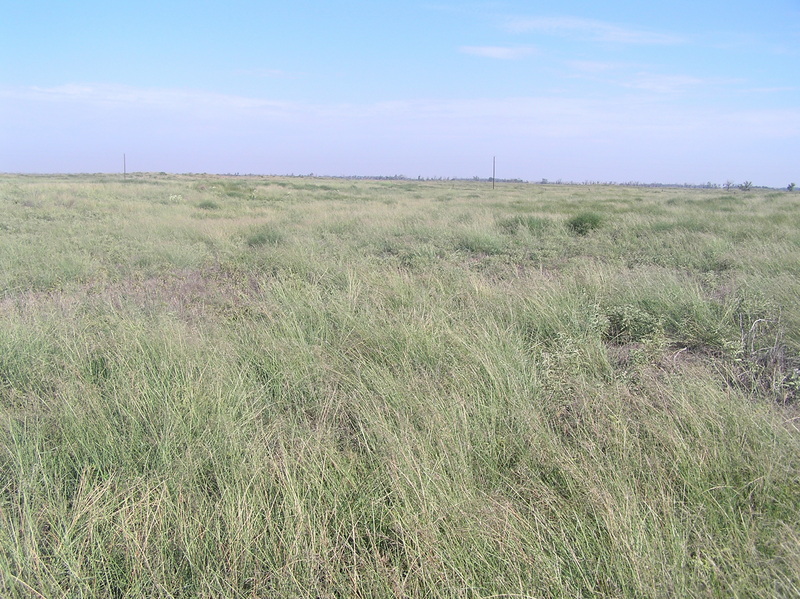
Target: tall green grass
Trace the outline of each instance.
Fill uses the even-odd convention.
[[[563,597],[794,596],[800,593],[800,442],[797,425],[798,307],[796,207],[789,195],[698,190],[506,185],[454,182],[391,182],[138,175],[125,183],[110,177],[5,177],[0,180],[0,585],[3,596],[216,597],[302,596]],[[582,213],[602,214],[602,227],[575,236],[568,223]]]

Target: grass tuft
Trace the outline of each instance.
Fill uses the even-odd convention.
[[[549,219],[539,217],[531,215],[514,215],[516,216],[506,217],[498,220],[498,225],[500,229],[509,234],[517,233],[520,230],[526,230],[530,233],[535,235],[544,233],[551,224]]]
[[[256,228],[246,236],[246,244],[251,247],[257,247],[267,245],[278,245],[284,242],[286,238],[285,232],[281,230],[272,224],[265,224]]]
[[[212,200],[203,200],[197,204],[197,208],[204,210],[216,210],[220,209],[220,205],[216,202]]]
[[[583,236],[597,229],[601,226],[603,219],[597,212],[582,212],[567,220],[567,228],[575,234]]]

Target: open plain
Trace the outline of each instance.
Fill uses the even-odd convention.
[[[477,181],[424,181],[136,174],[128,175],[0,176],[0,594],[8,598],[54,597],[798,597],[800,589],[800,193],[767,189],[738,190],[504,183]]]

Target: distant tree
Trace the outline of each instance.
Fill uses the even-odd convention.
[[[793,191],[795,187],[795,183],[791,183],[787,186],[787,190],[791,192],[792,191]]]
[[[743,191],[747,191],[751,189],[752,187],[752,182],[750,181],[745,181],[745,182],[739,185],[739,189]]]
[[[727,180],[723,185],[724,189],[726,190],[730,190],[735,184],[733,181],[729,180]]]

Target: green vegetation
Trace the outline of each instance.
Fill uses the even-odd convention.
[[[505,184],[494,189],[482,182],[359,181],[280,178],[138,175],[123,181],[111,176],[0,176],[0,594],[4,597],[787,597],[800,595],[800,228],[800,207],[789,192]]]
[[[601,216],[595,212],[581,212],[581,213],[569,219],[566,224],[569,229],[576,234],[581,235],[585,235],[601,226],[602,220]]]

